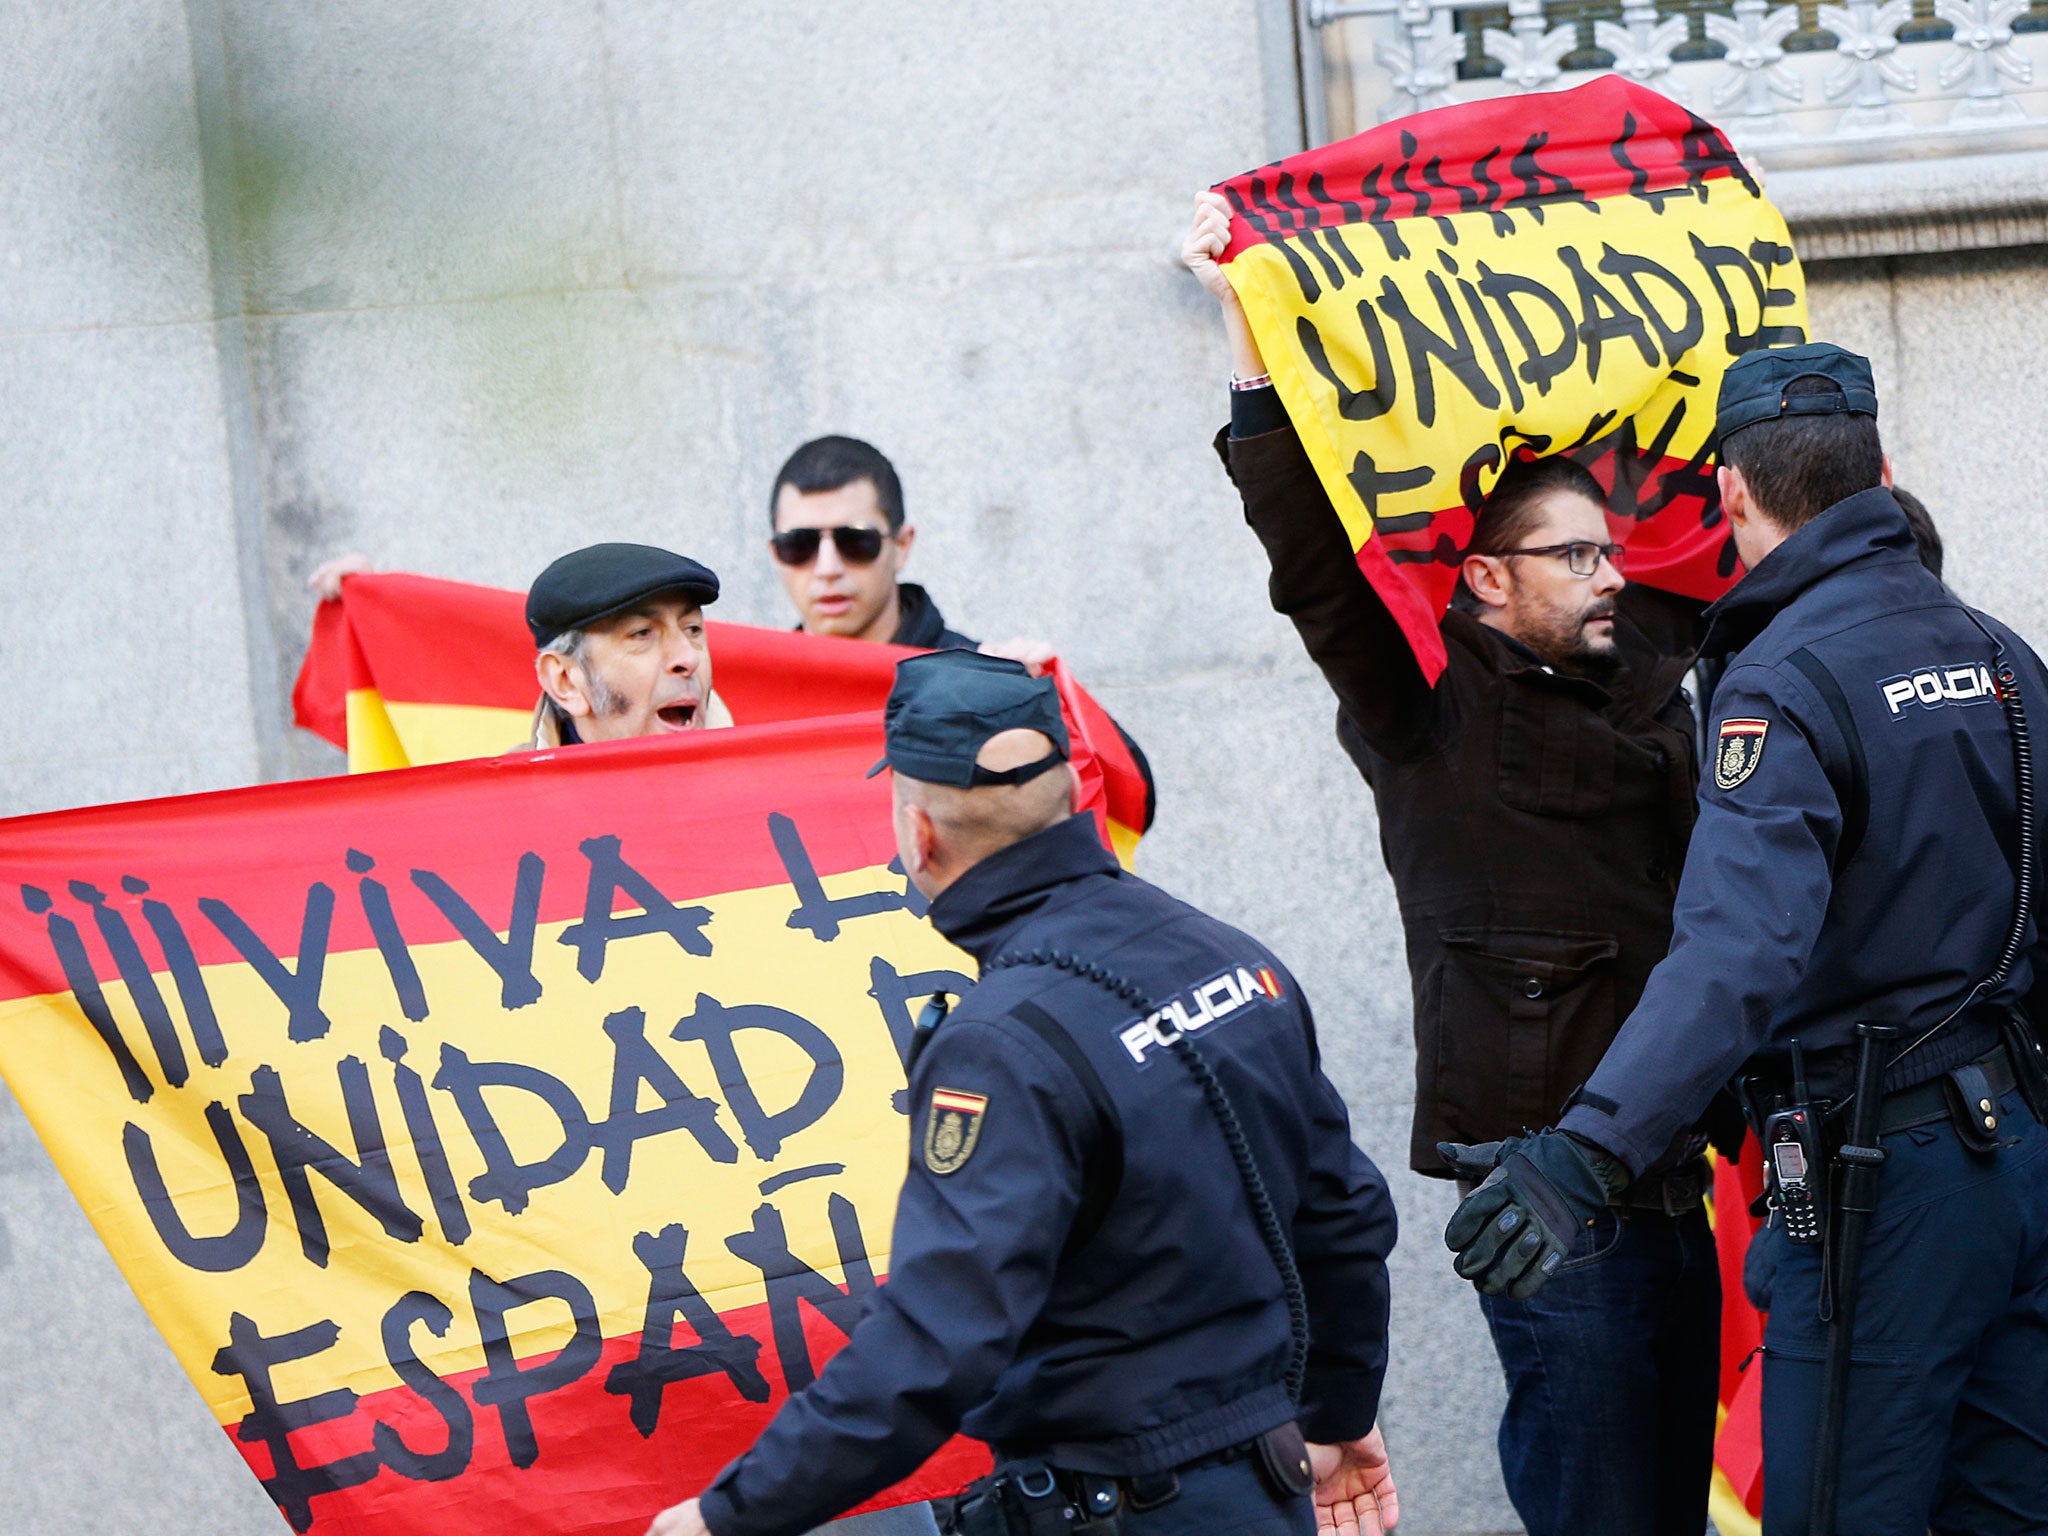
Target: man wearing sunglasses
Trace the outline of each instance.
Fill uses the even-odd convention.
[[[975,650],[1021,662],[1036,676],[1055,658],[1055,648],[1043,640],[1015,639],[984,645],[949,627],[923,586],[899,579],[915,540],[916,528],[906,522],[901,482],[890,460],[865,441],[829,435],[804,443],[779,470],[771,495],[771,551],[805,632],[939,650]],[[1143,830],[1149,830],[1157,801],[1151,764],[1133,737],[1118,724],[1118,732],[1148,788]]]
[[[1271,385],[1241,309],[1215,261],[1228,236],[1228,207],[1206,193],[1182,256],[1222,305],[1232,348],[1231,424],[1217,445],[1273,567],[1269,592],[1338,697],[1337,736],[1371,788],[1405,932],[1417,1053],[1411,1166],[1428,1177],[1475,1182],[1487,1171],[1446,1161],[1438,1143],[1488,1143],[1554,1122],[1597,1065],[1670,942],[1676,886],[1694,816],[1696,745],[1690,698],[1682,691],[1697,606],[1628,586],[1597,481],[1563,457],[1511,466],[1483,506],[1442,631],[1449,665],[1432,688],[1396,622],[1354,562],[1347,536]],[[1531,1536],[1695,1536],[1705,1525],[1717,1402],[1719,1293],[1698,1134],[1689,1130],[1669,1154],[1579,1231],[1567,1262],[1584,1276],[1525,1301],[1483,1295],[1480,1302],[1510,1389],[1498,1441],[1506,1489]]]
[[[801,445],[780,468],[771,493],[772,550],[788,594],[806,632],[937,649],[977,649],[977,643],[951,629],[923,586],[898,579],[915,542],[916,528],[906,522],[901,483],[891,462],[870,444],[848,437],[827,435]]]

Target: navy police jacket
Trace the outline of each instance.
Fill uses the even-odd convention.
[[[1385,1364],[1393,1209],[1380,1173],[1351,1142],[1345,1106],[1321,1071],[1310,1013],[1290,975],[1262,945],[1118,868],[1084,814],[1044,830],[978,863],[932,903],[933,924],[982,963],[1012,953],[1058,949],[1109,969],[1157,1001],[1148,1017],[1088,980],[1042,965],[995,970],[968,992],[932,1038],[912,1073],[911,1159],[895,1222],[889,1274],[850,1339],[812,1386],[784,1404],[753,1449],[726,1468],[703,1497],[702,1511],[715,1536],[776,1536],[804,1531],[910,1474],[956,1430],[1061,1467],[1120,1476],[1172,1468],[1297,1418],[1311,1440],[1355,1439],[1373,1426]],[[1225,1087],[1292,1244],[1309,1302],[1312,1344],[1300,1410],[1285,1394],[1293,1338],[1276,1267],[1256,1228],[1236,1164],[1194,1079],[1162,1042],[1183,1029]]]
[[[1643,1169],[1744,1064],[1781,1070],[1795,1037],[1822,1069],[1816,1092],[1845,1092],[1857,1021],[1899,1023],[1909,1043],[1954,1010],[1994,968],[2013,919],[2019,851],[2012,735],[1992,677],[1993,646],[1962,604],[1919,562],[1910,528],[1888,490],[1872,489],[1841,501],[1793,533],[1711,609],[1704,655],[1730,657],[1711,703],[1710,761],[1702,765],[1700,811],[1677,898],[1672,948],[1561,1126]],[[2032,934],[2007,984],[1901,1060],[1887,1077],[1888,1090],[1925,1080],[1990,1050],[2004,1011],[2025,997],[2040,964]],[[2009,629],[1978,616],[2003,641],[2035,720],[2048,720],[2048,691],[2039,659]]]

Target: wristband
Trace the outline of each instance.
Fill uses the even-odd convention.
[[[1241,379],[1233,374],[1230,383],[1230,389],[1234,392],[1243,392],[1270,387],[1272,382],[1269,371],[1248,379]]]

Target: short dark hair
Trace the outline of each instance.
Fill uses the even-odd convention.
[[[771,489],[770,508],[772,526],[780,490],[787,484],[803,495],[836,490],[862,480],[871,482],[891,534],[901,529],[905,520],[901,482],[890,460],[867,442],[835,434],[803,443],[784,463]]]
[[[1891,493],[1904,513],[1914,536],[1922,564],[1939,579],[1943,575],[1944,544],[1928,510],[1922,501],[1912,493],[1895,485]]]
[[[1845,410],[1779,416],[1741,428],[1720,441],[1720,462],[1741,472],[1754,502],[1764,515],[1786,532],[1794,531],[1845,498],[1883,483],[1883,454],[1875,416]],[[1842,393],[1839,384],[1818,375],[1792,379],[1783,390],[1786,398]]]
[[[1578,494],[1605,509],[1607,497],[1597,478],[1583,466],[1564,455],[1512,459],[1481,506],[1472,538],[1464,554],[1497,556],[1521,547],[1542,517],[1544,501],[1554,493]],[[1459,577],[1452,604],[1464,612],[1476,612],[1483,606]]]

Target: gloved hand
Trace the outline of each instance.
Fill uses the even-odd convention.
[[[1458,1206],[1445,1231],[1446,1244],[1457,1256],[1454,1269],[1484,1293],[1524,1300],[1535,1294],[1561,1265],[1580,1228],[1589,1223],[1631,1179],[1626,1166],[1599,1147],[1563,1132],[1550,1129],[1478,1147],[1442,1143],[1437,1150],[1459,1175],[1470,1178],[1490,1166],[1483,1183]]]

